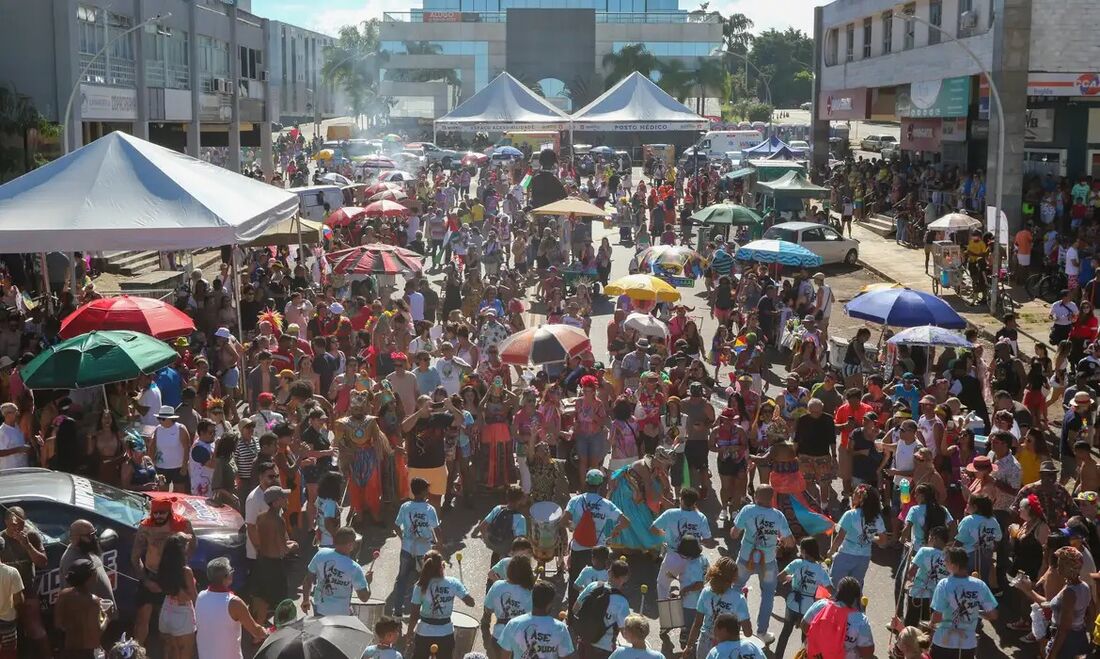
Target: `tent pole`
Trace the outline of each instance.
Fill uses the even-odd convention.
[[[49,277],[46,253],[41,251],[38,256],[39,258],[45,294],[45,302],[47,314],[52,313],[53,306],[52,301],[52,295]]]
[[[301,218],[300,213],[295,216],[295,222],[297,230],[299,251],[298,254],[298,263],[304,267],[305,267],[304,245],[301,226]]]
[[[238,336],[243,346],[244,337],[240,295],[239,258],[239,245],[233,244],[231,251],[231,269],[233,280],[233,284],[232,288],[237,318],[238,328]],[[247,395],[247,379],[246,364],[243,353],[238,361],[238,366],[241,371],[239,380],[241,387],[241,400],[248,400]]]

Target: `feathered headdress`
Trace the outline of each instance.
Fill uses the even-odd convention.
[[[282,314],[274,310],[265,310],[258,315],[258,322],[261,323],[266,321],[271,324],[274,329],[283,330],[283,318]]]

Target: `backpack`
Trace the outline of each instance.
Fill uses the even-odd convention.
[[[485,539],[486,545],[494,552],[506,556],[511,550],[511,544],[514,538],[513,517],[518,513],[505,507],[490,522]]]
[[[851,610],[835,602],[828,602],[823,609],[808,626],[806,637],[806,655],[811,659],[835,657],[843,656],[848,616]]]
[[[596,528],[595,519],[589,506],[582,502],[583,508],[583,512],[574,529],[573,540],[579,545],[590,548],[598,545],[598,533]]]
[[[575,611],[573,621],[574,630],[582,641],[589,644],[594,644],[600,641],[607,632],[609,628],[604,621],[609,607],[612,594],[618,592],[605,582],[598,582],[590,593],[582,602],[579,608]]]

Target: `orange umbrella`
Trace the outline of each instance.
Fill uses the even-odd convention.
[[[367,215],[364,208],[347,206],[337,210],[329,215],[325,220],[325,224],[332,227],[341,227],[346,226]]]
[[[409,209],[393,201],[386,200],[376,201],[371,203],[363,209],[364,215],[374,217],[378,216],[385,217],[406,217],[409,213]]]

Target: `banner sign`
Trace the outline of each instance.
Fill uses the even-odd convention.
[[[1028,81],[1027,95],[1034,96],[1089,97],[1100,95],[1100,74],[1096,73],[1030,73]]]
[[[423,22],[428,23],[438,23],[461,22],[462,18],[461,12],[455,11],[423,11]]]
[[[869,93],[867,88],[857,88],[821,92],[819,106],[819,120],[835,120],[868,119],[868,99]]]
[[[694,278],[688,277],[665,275],[658,275],[659,278],[675,287],[689,288],[693,288],[696,280]]]
[[[106,120],[124,120],[131,121],[136,118],[136,90],[132,88],[120,88],[96,85],[90,85],[82,83],[80,87],[80,113],[83,120],[101,121]]]
[[[541,131],[556,131],[567,130],[569,126],[567,122],[533,123],[495,122],[436,121],[434,126],[437,131],[446,132],[460,132],[464,131],[473,132],[479,131],[492,132],[501,132],[519,130],[536,132]]]
[[[1030,142],[1039,142],[1048,143],[1054,141],[1054,132],[1055,112],[1055,108],[1045,108],[1043,109],[1030,109],[1026,111],[1025,141]]]
[[[908,91],[900,91],[897,98],[896,115],[900,118],[927,118],[964,117],[968,116],[969,110],[971,81],[968,75],[939,80],[915,82],[910,85]]]
[[[903,150],[912,151],[929,151],[938,152],[941,147],[941,121],[934,119],[903,119],[901,123],[901,136],[900,145]]]
[[[704,130],[709,127],[709,122],[705,120],[697,121],[677,121],[661,122],[657,121],[619,122],[580,121],[573,124],[573,129],[579,131],[622,132],[686,131]]]

